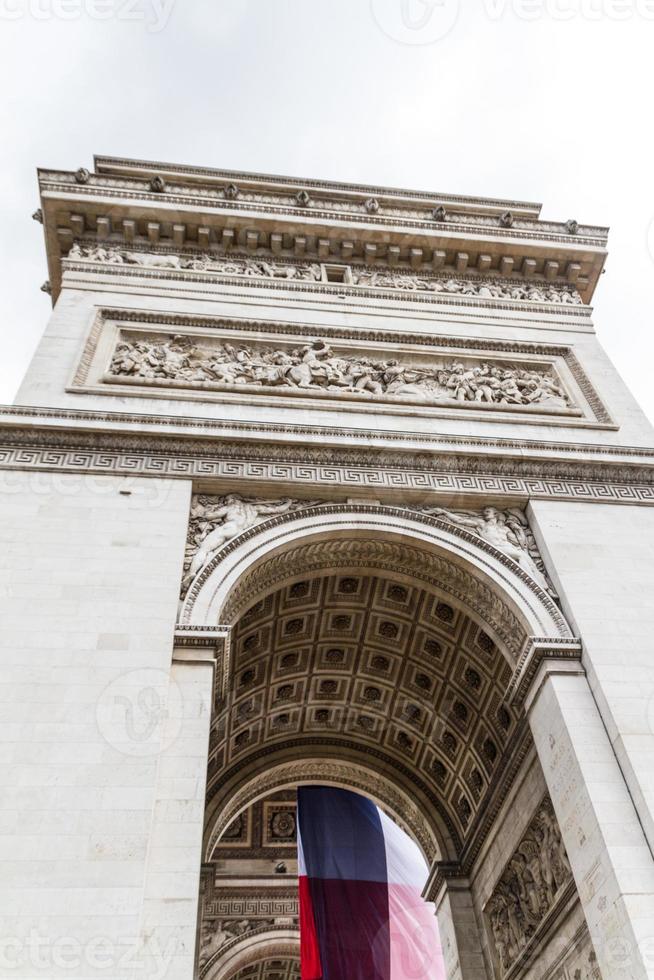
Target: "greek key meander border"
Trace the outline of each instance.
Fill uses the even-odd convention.
[[[318,464],[239,459],[205,459],[152,447],[151,451],[91,450],[80,448],[61,448],[51,445],[37,447],[0,445],[0,466],[8,469],[152,477],[177,479],[230,481],[247,480],[364,490],[405,492],[494,495],[525,499],[544,499],[650,505],[654,504],[654,483],[623,483],[559,477],[537,477],[477,475],[463,473],[412,471],[404,469],[378,469],[363,465]]]
[[[543,461],[524,458],[525,451],[562,453],[605,457],[605,469],[596,479],[602,482],[611,481],[609,466],[618,463],[618,457],[633,457],[654,464],[654,448],[644,447],[497,437],[469,436],[423,432],[408,434],[387,429],[371,431],[315,425],[235,421],[187,416],[155,415],[132,412],[102,412],[91,409],[52,408],[46,406],[0,405],[0,432],[3,417],[78,422],[109,422],[159,428],[178,426],[188,430],[202,430],[205,442],[221,433],[246,433],[262,439],[265,443],[239,444],[237,448],[244,458],[261,458],[262,452],[280,456],[279,450],[284,448],[284,462],[304,462],[304,458],[292,459],[298,448],[291,445],[276,446],[268,440],[269,434],[346,439],[366,444],[363,452],[358,446],[324,450],[332,456],[338,451],[353,464],[405,466],[409,455],[414,464],[436,448],[445,449],[518,450],[522,465],[534,463],[540,469]],[[62,443],[61,433],[50,426],[37,430],[41,444],[56,446]],[[143,435],[141,449],[155,453],[164,445],[161,434]],[[200,454],[200,437],[192,436],[179,451]],[[410,441],[424,444],[404,450],[380,445],[381,441],[395,444]],[[589,459],[567,460],[568,476],[575,465],[586,468],[592,463]],[[300,456],[310,454],[314,459],[321,454],[321,446],[301,447]],[[114,436],[122,446],[131,439],[134,446],[138,437],[115,432]],[[222,453],[233,455],[235,444],[226,440],[220,443]],[[70,429],[68,440],[89,433],[79,429]],[[464,461],[474,458],[458,456],[457,465],[464,469]],[[14,441],[10,427],[3,429],[10,442]],[[103,434],[95,433],[96,447]],[[29,443],[24,429],[24,446]],[[209,455],[215,456],[215,442]],[[186,434],[174,434],[183,440]],[[627,472],[634,467],[627,464]]]
[[[104,306],[97,311],[71,384],[81,386],[87,384],[89,371],[105,324],[110,319],[119,323],[161,325],[171,327],[201,328],[231,332],[239,331],[316,338],[320,332],[325,338],[347,341],[359,340],[369,343],[419,346],[453,351],[490,352],[500,354],[531,355],[562,358],[588,405],[597,423],[614,426],[614,421],[570,346],[540,343],[452,337],[352,329],[329,326],[312,326],[280,321],[264,321],[226,317],[215,317],[186,314],[159,314],[152,312],[127,311]],[[575,422],[571,419],[569,425],[574,426]],[[521,416],[517,410],[515,416]]]

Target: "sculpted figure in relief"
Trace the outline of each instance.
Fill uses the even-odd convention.
[[[125,340],[118,344],[110,368],[111,375],[151,379],[159,378],[193,384],[245,385],[262,388],[279,387],[352,394],[361,397],[386,397],[434,404],[445,403],[506,406],[505,407],[540,405],[557,410],[571,407],[571,401],[551,369],[539,370],[532,366],[509,365],[505,362],[452,361],[433,365],[402,363],[396,359],[380,360],[361,355],[336,353],[325,341],[319,341],[294,349],[236,346],[226,342],[206,347],[190,337],[171,336],[164,340]]]
[[[202,967],[208,963],[213,957],[231,937],[229,933],[224,929],[221,921],[205,920],[202,924],[202,932],[200,941],[199,964]]]
[[[200,942],[199,965],[204,967],[220,949],[231,940],[244,936],[256,929],[264,927],[270,928],[275,924],[273,919],[245,919],[229,921],[205,919],[202,924],[202,930]]]
[[[195,495],[192,500],[187,541],[182,592],[184,595],[197,574],[227,542],[270,516],[294,512],[321,505],[324,501],[302,501],[289,498],[270,500],[242,497],[236,493],[220,497]],[[534,538],[524,513],[517,509],[502,511],[490,506],[481,511],[450,511],[441,507],[412,508],[472,531],[481,538],[513,558],[544,589],[556,599],[556,594],[548,579]],[[541,849],[549,853],[551,840],[558,841],[556,825],[550,826],[544,816]],[[555,863],[550,855],[549,864],[554,869]]]
[[[578,292],[573,288],[552,285],[494,282],[487,280],[445,278],[433,278],[408,274],[352,269],[352,283],[367,287],[389,288],[407,291],[421,291],[488,298],[574,305],[582,305],[582,300]]]
[[[71,260],[92,261],[107,264],[139,265],[145,268],[155,268],[210,272],[225,275],[317,282],[323,281],[321,264],[306,262],[295,263],[242,257],[221,257],[206,253],[185,256],[165,253],[149,253],[109,246],[85,246],[75,242],[67,256]],[[470,296],[486,299],[503,299],[515,301],[575,305],[584,305],[581,297],[574,287],[541,283],[530,283],[485,279],[462,279],[365,269],[356,266],[351,269],[351,284],[369,288],[381,288],[409,292],[423,292],[435,294]]]
[[[185,593],[196,575],[226,543],[270,516],[287,513],[319,505],[317,501],[306,502],[288,498],[280,500],[265,500],[243,497],[236,494],[230,494],[223,497],[193,496],[187,541],[183,593]]]
[[[494,507],[486,507],[481,512],[469,511],[454,511],[436,507],[423,507],[422,511],[469,530],[514,560],[549,594],[557,597],[548,579],[534,538],[525,515],[519,509],[500,510]]]
[[[548,798],[543,803],[500,879],[486,908],[486,912],[502,974],[506,973],[517,960],[571,878],[570,867],[551,803]]]

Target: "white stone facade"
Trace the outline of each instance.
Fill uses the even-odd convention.
[[[654,669],[650,664],[654,480],[653,431],[600,347],[589,304],[606,255],[606,228],[541,222],[537,205],[348,186],[100,158],[93,173],[39,172],[53,312],[14,406],[0,409],[2,660],[0,976],[233,980],[296,976],[297,938],[291,794],[300,781],[349,786],[375,798],[417,839],[433,869],[426,892],[437,907],[449,977],[470,980],[606,980],[654,976]]]

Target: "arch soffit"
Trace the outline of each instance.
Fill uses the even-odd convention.
[[[299,959],[300,945],[299,933],[297,929],[286,927],[275,929],[266,927],[234,940],[212,957],[199,971],[200,980],[232,980],[241,970],[265,960],[276,959]]]
[[[388,575],[418,580],[449,597],[492,630],[514,667],[527,637],[570,638],[573,634],[555,601],[511,558],[470,532],[430,516],[391,507],[355,505],[332,505],[280,516],[258,524],[230,542],[203,568],[192,584],[179,616],[181,628],[203,628],[234,623],[251,603],[295,577],[348,567],[387,571]]]
[[[427,817],[427,807],[421,807],[416,803],[414,795],[402,787],[395,776],[387,777],[351,758],[335,760],[332,754],[329,758],[310,757],[280,761],[265,760],[263,767],[236,776],[227,782],[222,791],[213,798],[206,816],[205,833],[205,861],[211,862],[216,844],[231,822],[254,803],[277,791],[302,785],[317,784],[333,786],[362,793],[388,812],[393,818],[418,844],[428,864],[441,859],[445,850],[449,857],[455,854],[455,845],[446,826],[436,812]]]

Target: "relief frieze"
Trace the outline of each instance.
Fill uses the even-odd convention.
[[[157,335],[123,333],[116,347],[104,381],[109,383],[126,382],[222,391],[253,391],[291,395],[339,397],[352,399],[407,402],[425,405],[563,414],[580,413],[551,362],[523,361],[501,358],[487,359],[466,354],[456,358],[433,354],[427,362],[408,355],[402,359],[371,356],[345,348],[338,350],[324,340],[317,340],[297,347],[238,344],[177,334]]]
[[[573,880],[571,869],[551,801],[547,796],[532,821],[499,880],[485,909],[501,975],[506,975],[517,962],[523,957],[546,919]]]
[[[441,275],[424,272],[416,273],[409,269],[378,269],[340,264],[331,267],[317,262],[297,262],[236,256],[223,257],[207,253],[188,255],[160,252],[145,252],[111,246],[88,246],[75,243],[68,253],[68,260],[76,262],[90,262],[108,265],[207,273],[229,277],[233,276],[260,279],[293,281],[317,284],[335,282],[329,277],[328,268],[338,269],[343,276],[334,283],[340,287],[350,286],[447,296],[574,306],[583,306],[583,301],[574,286],[542,282],[528,282],[521,279],[504,279],[496,277],[470,277]]]

